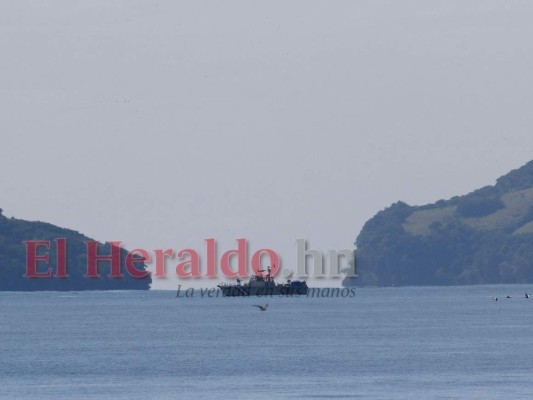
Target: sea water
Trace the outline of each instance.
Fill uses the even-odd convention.
[[[524,292],[533,291],[532,286],[493,286],[377,288],[357,289],[355,297],[327,297],[217,298],[207,297],[177,298],[174,292],[164,291],[135,292],[0,292],[0,399],[273,399],[351,399],[533,399],[533,299],[524,299]],[[261,311],[252,305],[269,303],[267,311]]]

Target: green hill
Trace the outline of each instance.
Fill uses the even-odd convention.
[[[102,263],[100,267],[102,278],[96,278],[88,279],[83,276],[87,271],[87,251],[85,241],[93,240],[75,231],[58,227],[44,222],[34,222],[4,217],[0,208],[0,290],[6,291],[69,290],[77,291],[84,290],[148,290],[152,281],[150,276],[140,279],[134,279],[128,275],[125,268],[126,250],[122,249],[121,254],[121,266],[125,278],[107,278],[110,269],[107,263]],[[67,256],[68,278],[25,278],[26,266],[26,248],[23,241],[34,240],[51,240],[50,259],[50,265],[55,272],[56,261],[54,241],[58,238],[67,238]],[[99,243],[98,254],[110,254],[110,245]],[[43,266],[41,270],[46,270],[47,266]]]
[[[522,167],[499,178],[494,186],[487,186],[465,195],[423,206],[410,206],[402,202],[395,203],[366,222],[356,241],[356,266],[359,277],[355,279],[347,279],[343,282],[345,286],[356,285],[398,286],[407,285],[446,285],[508,283],[533,283],[533,160]]]

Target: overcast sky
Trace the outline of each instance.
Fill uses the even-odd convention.
[[[220,252],[234,247],[236,238],[248,238],[251,252],[267,246],[281,253],[285,268],[295,264],[295,238],[306,238],[312,248],[319,250],[350,248],[366,220],[398,199],[418,205],[465,193],[494,182],[497,177],[533,159],[533,1],[397,1],[364,0],[339,1],[96,1],[16,1],[0,3],[0,206],[8,217],[45,221],[77,230],[98,240],[122,240],[128,248],[192,248],[205,252],[203,238],[218,238]],[[175,288],[176,280],[154,281],[154,288]],[[194,285],[211,285],[215,282],[199,282]]]

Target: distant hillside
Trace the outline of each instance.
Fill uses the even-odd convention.
[[[533,283],[533,160],[522,167],[499,178],[494,186],[487,186],[465,195],[423,206],[410,206],[402,202],[397,202],[367,221],[356,240],[356,261],[358,278],[345,280],[343,285],[375,285],[379,286],[479,284],[498,283]]]
[[[125,278],[106,278],[109,271],[108,263],[102,263],[100,269],[102,278],[87,279],[83,277],[87,268],[87,252],[85,242],[93,240],[75,231],[58,227],[47,223],[26,221],[3,216],[0,208],[0,290],[20,291],[65,290],[131,290],[135,289],[144,290],[149,289],[151,282],[150,276],[142,279],[131,278],[127,273],[124,265],[127,251],[123,250],[121,254],[122,270]],[[55,238],[67,238],[67,263],[69,278],[34,278],[30,279],[23,276],[26,271],[26,248],[23,242],[30,240],[52,240],[50,255],[50,266],[55,270],[56,263],[54,242]],[[110,254],[110,245],[100,244],[98,252],[102,254]],[[42,270],[48,268],[43,265]]]

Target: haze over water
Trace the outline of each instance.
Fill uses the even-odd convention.
[[[43,221],[74,229],[100,241],[122,240],[126,248],[163,249],[202,248],[205,238],[217,238],[221,251],[234,248],[236,238],[248,238],[252,250],[268,247],[280,252],[285,267],[295,267],[295,238],[307,238],[313,250],[350,249],[363,224],[380,210],[399,200],[420,205],[462,194],[493,183],[495,178],[530,161],[533,144],[533,79],[532,2],[517,0],[310,1],[306,0],[255,2],[237,0],[227,1],[109,0],[36,2],[20,0],[0,4],[2,71],[0,75],[0,168],[3,172],[1,206],[6,216]],[[155,289],[173,289],[178,285],[175,277],[154,281]],[[314,285],[332,286],[337,283],[315,280]]]
[[[130,292],[0,293],[0,399],[94,399],[104,397],[122,399],[204,399],[337,398],[396,399],[431,398],[527,399],[533,394],[532,331],[533,299],[522,298],[531,287],[497,286],[379,288],[358,289],[354,298],[176,298],[172,291]],[[270,307],[264,313],[251,305],[267,303]],[[490,296],[499,296],[498,303]]]

